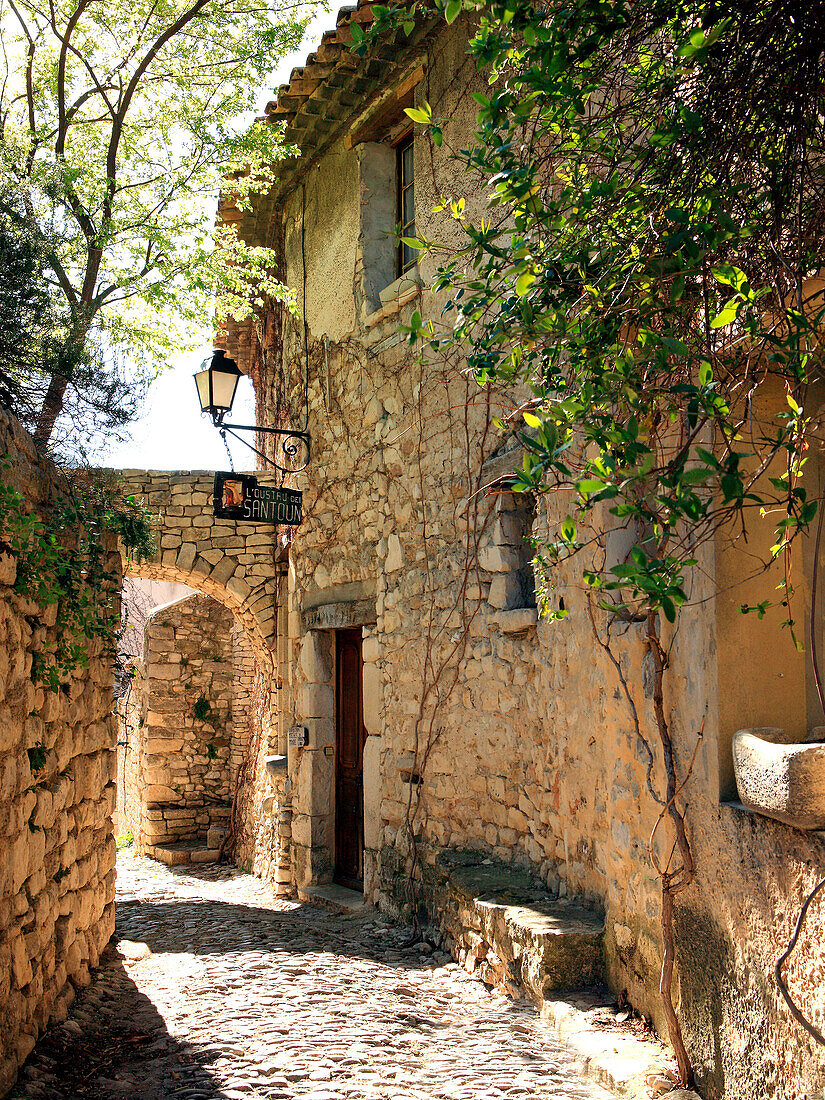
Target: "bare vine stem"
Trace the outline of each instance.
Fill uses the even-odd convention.
[[[792,999],[782,974],[782,969],[785,963],[796,948],[808,909],[818,894],[825,886],[825,878],[822,878],[805,899],[798,916],[794,930],[788,945],[775,964],[774,973],[778,987],[792,1015],[802,1028],[812,1036],[819,1045],[825,1046],[825,1036],[804,1015]]]
[[[683,811],[675,803],[680,786],[676,772],[672,735],[665,711],[663,687],[664,674],[670,663],[660,641],[657,610],[650,610],[647,617],[646,638],[648,649],[654,663],[654,687],[653,694],[654,712],[662,750],[666,781],[666,795],[662,815],[667,814],[674,829],[676,842],[682,862],[675,870],[670,868],[670,860],[660,872],[661,888],[661,908],[660,923],[664,947],[660,979],[659,992],[679,1070],[679,1084],[688,1088],[693,1082],[693,1070],[685,1045],[681,1027],[673,1002],[672,987],[676,954],[673,930],[674,905],[676,896],[689,886],[694,876],[694,864]]]
[[[646,620],[646,644],[654,665],[653,704],[665,769],[666,789],[664,797],[656,790],[653,779],[655,756],[653,748],[642,730],[637,707],[624,671],[610,644],[609,628],[607,639],[602,638],[598,631],[593,611],[592,598],[588,598],[587,605],[594,638],[613,666],[630,712],[637,741],[644,749],[647,759],[646,783],[650,796],[661,807],[649,840],[650,860],[661,881],[661,901],[660,924],[664,950],[660,975],[659,991],[671,1041],[677,1061],[680,1086],[689,1087],[693,1081],[692,1065],[684,1041],[679,1020],[673,1003],[672,990],[676,953],[673,924],[675,897],[690,885],[694,877],[694,866],[684,813],[677,801],[691,779],[704,732],[704,722],[700,728],[689,764],[682,780],[677,774],[671,730],[664,709],[664,676],[669,666],[668,658],[660,640],[657,611],[649,611]],[[656,857],[654,843],[659,827],[666,818],[674,826],[674,842],[665,864]],[[672,868],[672,861],[677,848],[681,857],[678,866]]]
[[[810,619],[810,641],[812,666],[817,693],[822,711],[825,717],[825,697],[818,654],[816,612],[820,550],[825,514],[825,498],[819,501],[817,528],[812,569],[811,591],[809,615]]]

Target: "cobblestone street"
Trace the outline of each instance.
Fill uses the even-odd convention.
[[[89,987],[78,996],[66,1021],[48,1031],[28,1060],[12,1096],[59,1100],[125,1098],[192,1100],[290,1098],[305,1100],[410,1100],[491,1098],[573,1100],[606,1100],[608,1094],[578,1077],[571,1060],[533,1010],[489,991],[440,953],[408,942],[407,932],[371,911],[345,916],[278,899],[258,880],[233,868],[193,866],[174,870],[126,852],[119,857],[117,933]]]

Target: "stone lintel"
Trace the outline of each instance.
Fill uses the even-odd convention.
[[[352,627],[372,625],[376,622],[376,607],[374,598],[321,604],[302,612],[302,627],[303,631],[316,630],[331,630],[346,629]]]

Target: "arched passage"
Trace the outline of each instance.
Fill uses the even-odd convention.
[[[213,473],[206,471],[117,470],[124,494],[144,503],[152,515],[157,547],[155,558],[144,563],[123,560],[124,576],[182,583],[200,594],[157,609],[161,616],[147,622],[145,662],[139,687],[144,711],[130,727],[122,714],[121,750],[132,762],[138,795],[135,831],[141,850],[172,863],[182,861],[181,842],[201,841],[209,826],[229,824],[227,806],[236,807],[237,778],[254,781],[255,761],[273,736],[275,693],[268,690],[274,674],[278,577],[276,527],[221,519],[213,516]],[[190,644],[204,616],[214,616],[214,626],[201,633],[195,651],[212,652],[221,633],[232,636],[232,714],[220,719],[229,736],[213,736],[209,717],[192,715],[192,701],[202,690],[194,687],[193,671],[201,665]],[[225,757],[228,789],[210,791],[208,784],[224,782],[217,772]],[[227,652],[214,667],[216,684],[230,660]],[[238,803],[242,812],[261,800],[245,797]],[[211,613],[203,605],[204,595],[221,607]],[[230,612],[234,624],[228,632],[220,612]],[[250,698],[254,682],[260,698]]]
[[[276,628],[277,582],[276,558],[278,550],[275,526],[216,519],[212,513],[214,473],[207,471],[164,471],[131,469],[116,472],[126,494],[144,503],[152,514],[157,537],[158,550],[154,560],[138,564],[124,560],[124,574],[143,578],[181,582],[216,599],[233,613],[238,623],[247,632],[261,668],[271,673],[274,668]],[[260,483],[267,484],[267,475],[259,475]]]
[[[132,833],[139,852],[171,864],[215,861],[223,848],[238,857],[238,843],[255,823],[246,817],[256,811],[256,800],[246,788],[254,781],[256,760],[271,738],[275,695],[266,688],[269,678],[258,662],[248,633],[224,604],[200,591],[152,607],[145,618],[139,655],[129,657],[129,687],[119,704],[118,764],[117,769],[119,833]]]

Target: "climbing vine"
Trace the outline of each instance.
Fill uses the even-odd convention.
[[[522,386],[522,401],[499,426],[518,435],[525,454],[515,487],[566,502],[536,557],[543,576],[544,612],[560,620],[569,612],[550,601],[559,566],[575,575],[607,616],[642,623],[653,674],[658,753],[650,756],[649,789],[671,829],[669,860],[655,864],[661,880],[664,957],[660,993],[683,1084],[693,1075],[672,1000],[674,898],[693,880],[694,866],[682,795],[693,764],[679,761],[663,700],[670,632],[702,563],[702,547],[721,540],[743,543],[757,525],[770,522],[775,532],[768,555],[753,554],[754,574],[778,561],[782,576],[775,599],[740,608],[761,618],[774,601],[795,638],[791,546],[817,513],[803,470],[818,430],[815,387],[821,382],[825,192],[822,34],[825,12],[819,5],[659,0],[643,5],[611,0],[538,4],[533,0],[452,0],[414,3],[373,9],[373,28],[351,27],[354,51],[365,55],[390,25],[410,32],[418,19],[474,17],[469,49],[489,83],[477,93],[477,131],[471,146],[455,156],[486,181],[486,209],[480,213],[472,195],[443,195],[439,208],[460,232],[459,248],[421,236],[402,239],[430,258],[445,305],[437,317],[414,314],[406,332],[430,356],[461,350],[479,386],[501,381]],[[407,112],[440,147],[450,124],[425,102]],[[655,765],[664,773],[661,790],[651,781]]]
[[[109,538],[116,536],[127,556],[141,562],[152,556],[155,550],[149,514],[133,497],[122,498],[116,487],[100,479],[89,478],[66,484],[47,504],[32,509],[16,489],[0,480],[0,552],[11,555],[15,563],[14,591],[33,602],[36,608],[32,622],[35,627],[50,624],[35,655],[33,677],[56,692],[75,669],[89,665],[89,643],[97,641],[113,656],[121,629],[119,602],[119,571],[111,567]]]
[[[193,717],[198,721],[203,722],[209,721],[212,715],[212,709],[211,705],[204,695],[201,693],[193,705],[192,710]]]

